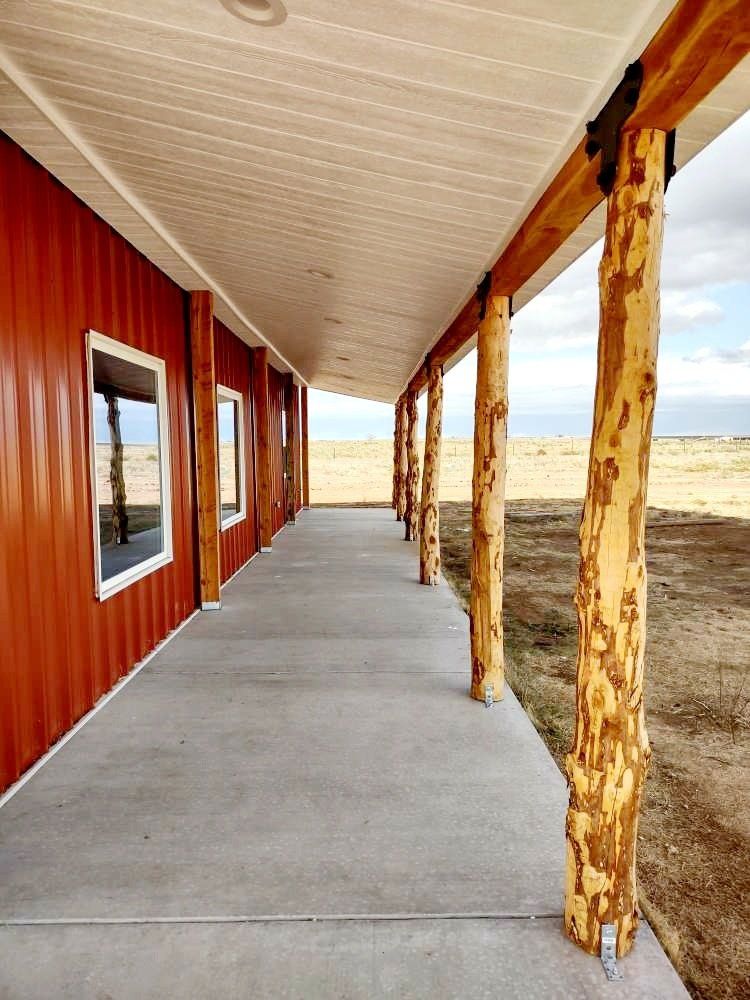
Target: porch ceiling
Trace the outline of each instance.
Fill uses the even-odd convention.
[[[279,27],[261,28],[235,18],[216,0],[37,0],[9,0],[0,5],[0,126],[185,288],[213,287],[219,317],[250,343],[269,342],[281,365],[316,387],[387,401],[393,400],[582,136],[583,123],[599,109],[629,62],[639,54],[674,4],[668,0],[633,0],[625,5],[576,0],[563,4],[549,0],[349,0],[287,0],[288,19]],[[748,108],[750,70],[746,61],[682,124],[677,159],[681,165]],[[516,306],[528,301],[600,235],[603,217],[597,211],[517,295]]]

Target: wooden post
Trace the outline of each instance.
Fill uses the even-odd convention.
[[[104,397],[107,404],[107,420],[109,429],[111,449],[110,466],[110,483],[112,495],[112,541],[116,544],[127,544],[129,540],[128,531],[127,499],[123,466],[123,448],[120,424],[120,413],[117,396],[105,392]]]
[[[215,610],[221,607],[220,597],[219,510],[217,407],[214,356],[213,315],[213,294],[208,291],[192,291],[190,296],[192,371],[195,431],[195,459],[197,486],[200,584],[201,607],[205,610]]]
[[[407,429],[406,396],[402,395],[396,403],[396,421],[394,473],[395,482],[394,486],[396,517],[397,521],[403,521],[406,507],[406,481],[408,468],[407,445],[406,447]]]
[[[394,433],[393,466],[392,499],[391,506],[395,511],[398,507],[399,482],[400,466],[400,441],[399,437],[400,427],[400,413],[401,397],[399,397],[394,407]]]
[[[420,519],[420,580],[422,584],[436,586],[440,578],[439,499],[439,486],[441,447],[443,391],[443,374],[441,365],[431,365],[429,371],[427,414]]]
[[[302,508],[301,451],[301,427],[299,386],[292,382],[293,446],[294,497],[295,511],[295,521],[297,512]]]
[[[293,380],[293,376],[290,372],[286,378],[284,393],[285,421],[286,433],[285,454],[286,524],[296,524],[296,460],[295,456],[297,432],[295,415],[296,387]]]
[[[499,701],[503,698],[504,670],[502,593],[504,536],[504,514],[508,397],[507,391],[510,330],[510,299],[506,296],[495,296],[489,291],[478,330],[473,479],[472,490],[472,560],[470,610],[470,627],[472,670],[471,697],[486,701],[488,686],[492,687],[492,701]]]
[[[404,512],[405,536],[405,541],[415,541],[417,537],[419,513],[418,506],[419,457],[417,449],[418,416],[417,405],[417,393],[408,391],[406,399],[407,430],[406,439],[407,465],[405,484],[405,508]]]
[[[268,377],[267,347],[257,347],[253,353],[253,401],[255,417],[256,439],[256,472],[260,552],[270,552],[272,547],[273,526],[272,513],[272,480],[269,420]]]
[[[302,386],[300,390],[301,400],[301,453],[302,473],[303,495],[303,509],[309,509],[310,503],[309,462],[308,411],[308,393],[307,386]]]
[[[662,239],[666,133],[656,129],[625,130],[620,138],[616,181],[608,202],[605,244],[599,273],[600,309],[598,364],[587,489],[580,531],[580,562],[576,601],[579,625],[575,737],[566,762],[571,800],[567,817],[567,873],[565,923],[567,934],[587,952],[599,953],[602,924],[615,925],[618,956],[630,950],[638,922],[635,861],[639,804],[650,754],[643,707],[643,675],[646,617],[645,523],[647,480],[655,396],[659,316],[659,275]]]

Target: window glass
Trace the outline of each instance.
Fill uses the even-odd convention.
[[[138,568],[147,570],[157,558],[167,556],[164,495],[165,469],[164,443],[161,439],[159,363],[155,358],[156,368],[141,364],[122,355],[141,353],[120,348],[113,341],[112,352],[99,343],[105,339],[97,336],[91,345],[95,479],[100,593],[116,582],[126,582],[141,575]]]
[[[243,461],[241,428],[242,424],[242,399],[240,394],[220,386],[217,389],[217,417],[219,448],[219,481],[221,520],[222,526],[227,526],[244,516],[243,487]]]

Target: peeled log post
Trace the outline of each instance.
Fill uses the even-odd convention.
[[[499,701],[503,698],[504,673],[502,590],[504,539],[504,504],[506,465],[508,360],[510,333],[510,301],[508,297],[489,295],[486,301],[486,312],[478,327],[472,514],[472,562],[470,608],[470,627],[472,670],[471,697],[485,702],[487,686],[492,686],[492,701]]]
[[[107,421],[109,429],[111,446],[110,469],[110,482],[112,494],[112,541],[116,544],[127,544],[129,540],[128,529],[127,501],[123,467],[123,448],[120,425],[120,413],[117,396],[105,394],[104,398],[107,404]]]
[[[408,391],[406,401],[407,430],[406,439],[407,465],[405,488],[405,506],[404,515],[405,533],[404,537],[406,541],[415,541],[417,537],[419,512],[418,507],[419,458],[417,447],[418,413],[417,408],[417,394]]]
[[[440,577],[439,500],[440,453],[441,447],[443,391],[443,377],[442,366],[434,365],[429,369],[427,415],[420,515],[420,580],[422,584],[434,586],[438,584]]]
[[[392,500],[391,505],[393,509],[397,509],[398,495],[398,487],[399,465],[400,456],[399,451],[399,406],[400,400],[397,400],[394,409],[394,437],[393,460]]]
[[[624,132],[620,139],[616,182],[608,203],[605,244],[599,273],[600,320],[597,377],[587,490],[580,531],[580,565],[576,599],[579,627],[577,667],[576,726],[573,746],[566,762],[571,797],[567,818],[567,871],[565,924],[568,935],[587,952],[599,953],[602,924],[615,924],[618,956],[627,953],[633,942],[638,921],[635,861],[639,805],[650,754],[643,707],[643,676],[646,616],[645,520],[648,467],[656,386],[656,369],[659,323],[659,273],[662,243],[665,154],[665,133],[651,128]]]
[[[408,466],[407,449],[406,445],[407,429],[406,396],[402,395],[396,403],[396,437],[395,450],[397,454],[397,464],[395,489],[396,495],[396,517],[397,521],[403,521],[406,507],[406,482]]]

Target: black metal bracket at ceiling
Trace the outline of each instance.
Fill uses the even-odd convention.
[[[480,322],[485,318],[487,299],[491,291],[492,279],[492,271],[487,271],[478,285],[476,289],[476,298],[480,305],[479,316],[478,318]],[[512,296],[508,296],[509,304],[509,317],[513,317],[513,301]]]
[[[600,153],[600,168],[596,179],[602,193],[607,196],[612,192],[616,176],[618,143],[622,126],[635,109],[637,105],[643,80],[643,66],[639,59],[627,66],[622,80],[595,119],[588,122],[586,126],[588,137],[585,147],[586,156],[591,160]],[[676,170],[674,158],[676,130],[671,130],[667,135],[665,157],[665,190]]]
[[[430,372],[433,365],[431,359],[431,352],[428,352],[425,356],[423,364],[423,370],[425,377],[429,378]],[[444,373],[444,367],[441,363],[440,368],[441,375],[445,374]]]
[[[600,153],[600,167],[596,180],[603,194],[607,197],[612,191],[616,174],[618,143],[621,127],[636,107],[643,78],[643,66],[639,59],[626,68],[623,78],[595,119],[586,124],[588,139],[584,149],[590,161]]]

